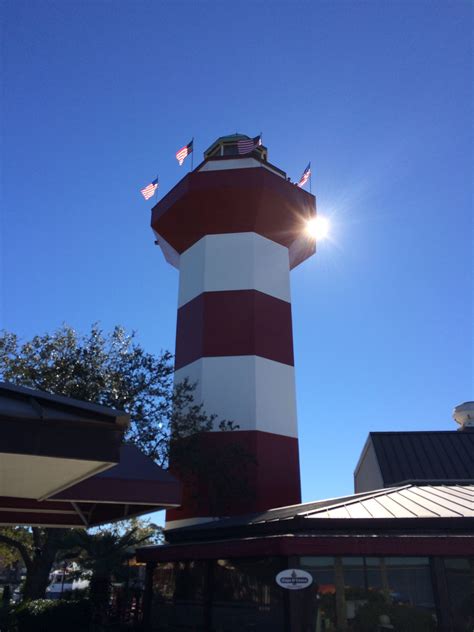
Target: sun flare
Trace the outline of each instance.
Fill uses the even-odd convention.
[[[330,223],[328,219],[322,216],[318,216],[307,221],[306,229],[307,233],[317,241],[325,239],[329,236],[330,228]]]

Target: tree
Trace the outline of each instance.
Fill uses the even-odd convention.
[[[146,529],[133,528],[121,533],[111,530],[100,530],[93,532],[75,530],[72,543],[78,547],[78,554],[77,558],[82,568],[91,572],[89,592],[95,623],[101,624],[105,622],[110,596],[112,577],[121,570],[123,563],[134,556],[135,547],[148,541],[153,536],[153,532],[146,533]]]
[[[50,334],[38,335],[23,343],[14,333],[4,331],[0,333],[0,374],[3,380],[20,385],[124,410],[130,414],[131,420],[125,439],[133,443],[162,466],[167,467],[171,445],[177,446],[180,440],[210,430],[215,422],[215,416],[206,414],[202,406],[193,402],[194,386],[186,380],[173,388],[173,367],[171,354],[164,350],[157,356],[148,353],[137,343],[135,333],[127,334],[122,327],[117,327],[109,334],[105,334],[96,323],[87,335],[81,335],[66,324]],[[22,540],[26,533],[10,529],[1,531],[0,542],[17,550],[25,563],[27,574],[24,597],[32,599],[44,597],[50,571],[58,552],[68,546],[67,537],[68,530],[32,528],[28,547]],[[186,446],[191,468],[197,468],[191,451],[200,447],[193,441]],[[234,429],[233,425],[223,421],[221,429]],[[186,468],[186,459],[181,458],[180,468]]]
[[[30,530],[24,527],[15,527],[0,529],[0,542],[18,552],[21,557],[26,568],[26,578],[23,593],[25,599],[35,599],[44,597],[45,591],[48,585],[50,572],[58,552],[66,543],[67,530],[52,528],[46,529],[34,528]]]
[[[95,323],[87,335],[79,335],[71,326],[64,325],[53,333],[35,336],[29,341],[21,343],[16,334],[3,331],[0,336],[0,373],[3,379],[16,384],[128,411],[131,417],[131,423],[126,439],[136,444],[161,465],[165,464],[168,456],[167,443],[173,400],[172,392],[173,368],[171,353],[164,351],[157,357],[145,351],[136,341],[136,333],[128,334],[120,327],[115,327],[111,334],[105,334]],[[185,391],[193,389],[189,385],[179,387]]]

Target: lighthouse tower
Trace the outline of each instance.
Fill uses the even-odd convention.
[[[267,161],[267,149],[261,145],[246,154],[239,153],[247,136],[235,135],[218,138],[204,154],[203,162],[184,177],[152,210],[152,227],[166,260],[180,271],[175,361],[175,382],[187,378],[196,385],[195,398],[208,413],[233,422],[239,430],[224,433],[217,427],[203,438],[217,450],[231,440],[240,444],[249,458],[243,466],[246,471],[234,474],[245,476],[252,489],[224,507],[212,506],[205,490],[193,499],[187,496],[185,480],[183,507],[167,511],[167,528],[184,526],[236,513],[248,513],[301,502],[289,271],[315,252],[315,243],[305,230],[307,222],[316,212],[314,196],[289,182],[284,172]]]

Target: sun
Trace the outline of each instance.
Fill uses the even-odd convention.
[[[317,241],[325,239],[329,236],[330,228],[330,223],[328,219],[322,216],[318,216],[311,219],[307,221],[306,228],[306,232]]]

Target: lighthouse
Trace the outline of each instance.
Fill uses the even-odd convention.
[[[180,271],[175,358],[175,383],[186,379],[196,384],[195,401],[203,404],[206,412],[233,423],[237,430],[222,432],[217,426],[203,436],[203,441],[218,450],[233,442],[241,446],[247,457],[241,471],[232,475],[244,477],[251,489],[221,507],[209,501],[209,490],[202,488],[198,498],[187,495],[185,480],[183,507],[167,511],[167,528],[185,526],[229,515],[263,511],[272,507],[301,503],[290,285],[290,271],[315,253],[315,241],[305,228],[316,213],[315,197],[289,181],[284,171],[269,162],[267,148],[258,144],[244,154],[242,148],[249,148],[249,137],[236,134],[217,139],[204,153],[204,160],[159,201],[152,210],[152,228],[166,260]]]
[[[437,627],[448,632],[465,619],[474,579],[473,553],[474,442],[472,401],[456,407],[453,415],[463,430],[370,432],[355,471],[356,494],[300,504],[300,494],[289,271],[314,253],[316,244],[309,235],[315,226],[315,198],[288,180],[285,173],[268,161],[267,151],[246,136],[221,137],[205,152],[203,162],[176,185],[154,208],[152,224],[166,259],[180,271],[176,350],[176,382],[187,377],[197,384],[196,398],[208,412],[239,425],[237,430],[222,432],[217,428],[190,436],[200,444],[204,464],[211,463],[194,481],[181,476],[185,496],[181,508],[168,510],[164,544],[139,548],[136,561],[147,563],[145,626],[158,632],[269,630],[279,632],[356,629],[369,613],[375,622],[390,617],[412,621],[417,629]],[[212,479],[213,466],[208,454],[219,460],[232,441],[253,458],[224,472],[249,481],[248,493],[233,493],[228,500],[215,493],[222,481]],[[189,461],[180,453],[169,465],[174,474],[178,462],[185,471]]]

